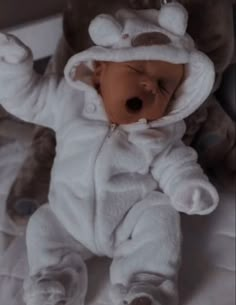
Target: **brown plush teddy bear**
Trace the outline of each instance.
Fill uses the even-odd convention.
[[[36,127],[31,147],[28,155],[19,171],[18,175],[10,190],[7,200],[7,211],[12,220],[19,224],[24,224],[28,221],[28,217],[41,205],[45,203],[49,189],[50,173],[55,154],[55,147],[56,143],[55,139],[54,132],[48,128]]]
[[[198,48],[204,52],[211,58],[214,63],[217,74],[217,78],[214,91],[218,88],[222,74],[231,62],[232,58],[234,45],[233,34],[232,0],[180,0],[179,2],[185,6],[189,13],[189,26],[188,31],[197,43]],[[25,222],[38,206],[47,201],[48,187],[50,176],[50,171],[53,161],[55,150],[55,139],[52,131],[37,126],[32,143],[31,149],[11,189],[7,202],[8,214],[17,222]],[[195,145],[198,150],[201,160],[207,160],[208,167],[225,158],[235,146],[234,134],[231,121],[220,106],[215,110],[216,99],[213,94],[208,98],[208,102],[187,120],[188,129],[185,138],[186,143]],[[131,0],[127,1],[123,0],[112,1],[108,0],[102,0],[87,4],[89,1],[68,0],[68,5],[64,15],[64,31],[66,44],[64,44],[64,57],[60,65],[61,70],[65,62],[72,54],[88,47],[91,43],[87,31],[88,25],[91,19],[100,12],[110,13],[120,7],[126,6],[138,9],[155,8],[159,8],[163,1],[157,0]],[[211,131],[210,136],[215,134],[215,129],[213,132],[208,123],[214,121],[215,111],[219,111],[217,117],[221,117],[221,124],[218,124],[216,133],[221,135],[221,139],[217,142],[217,147],[225,148],[219,152],[218,160],[211,160],[212,155],[210,152],[210,158],[207,153],[212,151],[212,147],[207,150],[206,147],[202,148],[208,140],[204,131]],[[214,111],[210,111],[213,107]]]

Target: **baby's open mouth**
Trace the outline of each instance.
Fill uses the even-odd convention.
[[[129,99],[128,99],[126,103],[126,110],[127,108],[128,112],[135,113],[140,112],[142,110],[143,106],[143,102],[140,98],[136,97],[134,97]]]

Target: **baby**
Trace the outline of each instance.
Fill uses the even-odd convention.
[[[197,154],[190,148],[185,146],[181,140],[185,130],[183,119],[196,110],[204,101],[210,92],[214,82],[213,64],[204,54],[196,50],[192,40],[186,33],[188,13],[179,3],[168,3],[159,10],[145,10],[141,11],[119,10],[115,17],[108,15],[99,15],[90,23],[89,32],[95,46],[72,57],[65,68],[65,78],[59,81],[57,76],[40,77],[32,71],[32,53],[14,37],[0,34],[0,102],[8,111],[25,120],[52,128],[56,131],[57,142],[56,155],[51,176],[49,203],[39,209],[32,217],[27,228],[26,236],[30,274],[24,285],[26,305],[84,305],[88,282],[88,278],[85,261],[94,256],[106,256],[112,259],[110,269],[111,297],[114,304],[173,305],[178,304],[177,289],[177,277],[180,260],[181,238],[179,212],[203,215],[212,212],[218,204],[218,194],[197,163]]]

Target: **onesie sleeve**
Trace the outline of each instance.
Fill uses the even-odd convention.
[[[179,129],[174,139],[165,148],[161,155],[156,156],[151,167],[152,174],[159,184],[160,188],[170,197],[171,203],[176,210],[189,214],[196,214],[203,215],[211,213],[217,206],[219,199],[218,194],[214,186],[210,182],[200,166],[197,162],[197,153],[190,147],[188,147],[181,141],[185,128],[180,131]]]
[[[15,37],[11,35],[7,35],[0,33],[0,104],[11,114],[23,120],[37,124],[55,129],[58,118],[60,106],[59,98],[59,94],[61,83],[56,76],[39,76],[33,69],[33,59],[31,50]]]

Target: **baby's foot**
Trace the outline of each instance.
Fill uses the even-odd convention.
[[[141,296],[139,297],[138,297],[132,300],[129,304],[130,305],[152,305],[152,301],[149,297],[145,296]]]
[[[32,278],[30,279],[24,283],[24,300],[26,304],[27,305],[65,305],[66,303],[66,297],[64,288],[59,282],[55,281],[47,280],[37,281],[37,280],[33,278],[32,280]]]

